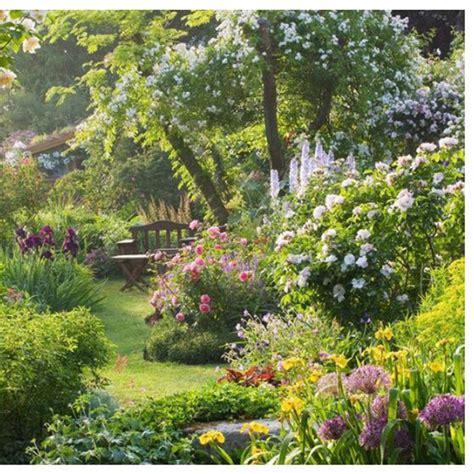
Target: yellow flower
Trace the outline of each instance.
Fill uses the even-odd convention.
[[[310,382],[314,383],[318,382],[318,381],[321,377],[323,375],[321,370],[317,368],[318,369],[313,369],[309,377]]]
[[[409,419],[413,421],[417,418],[419,413],[419,409],[415,408],[414,408],[410,410],[409,409],[408,415]]]
[[[389,327],[385,327],[387,328],[381,328],[375,332],[375,335],[376,339],[381,340],[386,339],[384,340],[390,341],[393,337],[393,332],[391,328]]]
[[[255,421],[251,421],[253,422],[243,424],[243,425],[240,430],[241,433],[248,432],[248,433],[265,434],[265,435],[269,433],[269,428],[265,425],[261,423]]]
[[[282,365],[285,371],[286,370],[290,370],[295,367],[304,365],[304,363],[303,359],[296,357],[291,357],[283,361]]]
[[[384,346],[383,345],[379,345],[375,347],[371,347],[367,349],[364,352],[369,354],[372,359],[376,362],[380,364],[382,364],[386,356],[386,351]]]
[[[401,376],[406,377],[408,377],[410,374],[410,370],[406,368],[400,367],[398,368],[398,372]]]
[[[205,445],[211,442],[211,441],[216,442],[222,444],[225,442],[225,437],[222,432],[213,430],[212,430],[203,434],[199,437],[199,441],[201,445]]]
[[[255,446],[252,446],[251,451],[251,455],[254,456],[259,456],[263,454],[264,454],[264,450],[261,449]]]
[[[444,364],[437,362],[430,362],[425,365],[433,372],[436,373],[443,372],[444,370]]]
[[[335,365],[340,368],[344,368],[346,367],[348,362],[347,358],[343,355],[333,355],[329,358],[334,361]]]
[[[281,405],[281,409],[283,413],[289,413],[293,411],[294,411],[298,414],[299,414],[303,411],[304,407],[304,401],[301,399],[297,397],[291,397],[283,400]]]
[[[436,345],[436,347],[444,347],[445,345],[452,344],[455,342],[455,338],[453,337],[446,337],[448,338],[441,339]]]
[[[299,380],[292,385],[288,386],[288,392],[290,393],[294,393],[302,391],[304,389],[305,385],[303,381]]]

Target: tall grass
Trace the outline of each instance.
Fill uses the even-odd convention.
[[[0,276],[0,284],[19,290],[28,294],[41,310],[62,311],[67,311],[80,306],[92,309],[96,308],[102,299],[99,286],[95,284],[93,275],[90,269],[61,254],[56,254],[53,259],[49,260],[34,254],[23,255],[17,250],[10,252],[0,249],[0,265],[3,264],[3,270]]]

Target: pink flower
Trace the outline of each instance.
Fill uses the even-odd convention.
[[[197,245],[195,249],[195,253],[198,255],[202,255],[204,251],[204,247],[201,245]]]
[[[240,240],[240,244],[243,246],[247,246],[248,242],[249,241],[245,238],[241,238]]]
[[[185,320],[185,316],[184,313],[180,312],[176,314],[175,319],[180,322],[183,322]]]
[[[194,263],[197,265],[201,266],[205,265],[205,263],[204,259],[200,258],[196,258]]]
[[[200,221],[198,220],[193,220],[189,225],[189,229],[194,230],[192,231],[199,229],[199,228],[201,225]]]
[[[214,247],[215,250],[222,250],[222,246],[220,244],[216,244]]]
[[[181,255],[179,254],[175,254],[173,258],[171,259],[171,263],[174,264],[175,264],[179,263],[181,259]]]
[[[221,242],[226,242],[228,238],[228,236],[226,232],[223,232],[219,234],[219,238]]]
[[[199,306],[199,309],[201,313],[206,313],[210,312],[211,309],[209,304],[205,303],[201,303]]]
[[[152,306],[157,306],[157,304],[160,298],[160,293],[159,291],[155,291],[152,296],[152,297],[149,302]]]
[[[171,299],[171,302],[173,306],[176,306],[178,303],[178,298],[175,296],[174,295]]]
[[[250,279],[252,275],[252,273],[247,271],[242,271],[239,275],[239,277],[240,281],[244,282]]]
[[[238,264],[237,261],[233,260],[235,261],[231,261],[229,264],[230,269],[234,269],[236,268]]]
[[[209,237],[213,238],[213,239],[218,237],[220,235],[220,231],[218,227],[216,226],[212,226],[214,227],[210,227],[207,231]]]
[[[200,301],[201,303],[208,304],[211,302],[211,299],[209,295],[205,294],[203,294],[202,296],[201,294]]]

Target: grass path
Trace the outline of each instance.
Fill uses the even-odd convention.
[[[208,365],[186,365],[170,363],[148,362],[143,359],[143,352],[144,342],[148,336],[150,329],[144,322],[144,317],[151,312],[147,296],[135,290],[130,292],[119,292],[123,281],[111,281],[104,284],[103,291],[105,298],[100,309],[96,310],[96,315],[104,322],[107,335],[116,346],[116,355],[129,359],[122,369],[117,369],[115,359],[104,372],[105,376],[111,380],[111,384],[106,389],[123,404],[131,403],[149,396],[160,397],[187,390],[197,388],[216,378],[216,366]]]

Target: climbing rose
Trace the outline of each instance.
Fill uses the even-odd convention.
[[[201,245],[197,245],[195,249],[195,253],[198,255],[202,255],[204,251],[204,247]]]
[[[0,88],[10,88],[13,82],[16,78],[17,77],[15,73],[9,70],[1,69],[0,70]]]
[[[177,321],[182,322],[185,320],[185,316],[182,312],[178,312],[180,313],[177,313],[175,317]]]
[[[220,231],[218,227],[216,226],[212,226],[214,227],[210,227],[207,231],[209,237],[213,238],[213,239],[218,237],[220,235]]]
[[[198,220],[194,220],[189,224],[189,228],[194,231],[198,229],[201,225],[200,221]]]
[[[23,52],[33,54],[35,54],[36,50],[40,48],[41,47],[38,38],[34,37],[30,37],[26,39],[25,39],[22,44]]]

